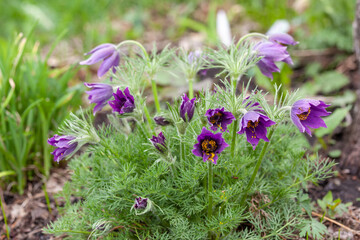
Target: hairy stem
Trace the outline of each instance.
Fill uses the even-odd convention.
[[[159,99],[158,98],[157,87],[156,83],[154,79],[151,79],[152,89],[153,94],[154,98],[155,105],[157,113],[158,112],[159,113],[161,112]]]
[[[182,135],[180,135],[180,161],[183,162],[185,161],[185,149],[184,136]]]
[[[145,103],[144,107],[144,111],[145,115],[148,125],[153,133],[154,135],[154,128],[152,120],[147,107]]]
[[[243,205],[248,193],[252,186],[255,180],[257,174],[261,165],[263,159],[270,142],[272,136],[275,129],[275,127],[273,127],[270,131],[268,137],[269,141],[265,143],[263,147],[259,157],[252,175],[250,180],[245,190],[240,202],[240,205]]]
[[[231,145],[231,154],[233,160],[235,156],[236,143],[237,129],[237,128],[239,124],[239,120],[235,120],[233,124],[232,142]]]
[[[212,216],[213,200],[212,194],[213,188],[213,163],[210,161],[208,161],[208,214],[207,216],[209,220]],[[209,236],[211,236],[211,234],[209,231]]]
[[[124,41],[123,41],[116,46],[116,49],[118,49],[123,45],[128,44],[132,44],[138,46],[142,51],[146,60],[149,62],[150,58],[146,50],[142,44],[136,41],[132,40],[126,40]]]
[[[191,78],[188,80],[189,84],[189,98],[192,99],[194,97],[193,86],[194,79],[192,78]]]
[[[236,47],[239,48],[240,44],[246,39],[250,37],[258,37],[266,39],[268,39],[268,36],[265,35],[260,33],[250,33],[246,35],[241,38],[240,39],[237,44]]]

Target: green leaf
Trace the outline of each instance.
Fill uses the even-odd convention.
[[[341,155],[342,151],[338,149],[334,150],[333,150],[328,153],[328,155],[332,158],[339,158]]]
[[[351,108],[351,106],[349,106],[345,108],[340,108],[335,110],[332,114],[328,116],[323,118],[324,121],[327,126],[327,128],[320,128],[315,130],[315,135],[319,138],[320,138],[326,135],[330,134],[334,131],[337,126],[339,126],[350,110]]]
[[[314,219],[310,219],[312,220],[307,220],[301,225],[303,226],[299,234],[300,237],[306,237],[307,234],[315,239],[324,239],[323,236],[323,235],[327,233],[327,228],[321,223]]]
[[[17,174],[13,171],[3,171],[1,172],[0,173],[0,178],[11,175],[15,175]]]

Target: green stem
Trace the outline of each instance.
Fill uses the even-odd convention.
[[[182,135],[180,135],[180,161],[183,163],[185,160],[185,145],[184,140],[183,142],[184,136]]]
[[[189,98],[192,99],[194,97],[193,86],[194,79],[192,78],[188,80],[189,84]]]
[[[234,159],[235,155],[236,144],[237,128],[239,123],[238,121],[240,120],[235,120],[233,124],[233,133],[232,138],[231,149],[232,159]]]
[[[122,45],[129,44],[133,44],[137,46],[141,49],[143,53],[145,58],[146,58],[147,62],[149,62],[150,58],[146,50],[142,44],[136,41],[132,40],[126,40],[120,43],[116,46],[116,49],[119,49]]]
[[[213,163],[210,161],[208,161],[208,213],[207,215],[209,222],[212,216],[213,200],[212,194],[213,188]],[[209,236],[211,236],[211,234],[209,231]]]
[[[152,87],[153,97],[154,95],[155,106],[158,113],[160,113],[161,112],[160,103],[158,98],[157,87],[156,83],[154,79],[151,80]]]
[[[154,126],[150,115],[147,107],[145,103],[144,108],[144,110],[145,116],[147,120],[147,122],[152,132],[154,133]]]
[[[243,205],[248,193],[252,186],[254,182],[259,169],[265,154],[268,146],[270,142],[272,136],[275,129],[275,127],[273,127],[270,131],[268,137],[269,141],[265,143],[263,147],[257,162],[251,178],[245,190],[240,202],[240,205]]]
[[[0,205],[2,212],[3,217],[5,226],[7,239],[10,240],[9,227],[8,227],[6,214],[3,206],[2,200],[2,196],[0,196]]]
[[[250,33],[246,35],[241,38],[240,39],[237,44],[236,47],[237,48],[239,48],[240,44],[246,39],[250,37],[259,37],[261,38],[268,39],[268,36],[265,35],[260,33]]]
[[[52,210],[50,205],[50,201],[46,188],[46,184],[44,181],[43,187],[42,187],[44,192],[45,198],[49,213],[52,214]]]

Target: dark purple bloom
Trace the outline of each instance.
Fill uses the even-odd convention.
[[[182,102],[180,108],[180,117],[186,122],[190,122],[193,117],[195,108],[195,102],[196,98],[194,98],[190,100],[189,99],[185,93],[182,97]]]
[[[80,62],[80,65],[91,65],[103,60],[103,62],[99,68],[98,71],[98,77],[101,77],[106,73],[112,68],[113,73],[117,72],[116,71],[115,67],[119,65],[120,59],[120,55],[115,45],[107,43],[106,44],[102,44],[96,47],[89,52],[84,55],[87,55],[92,54],[92,56],[86,60]]]
[[[71,141],[75,139],[75,137],[73,136],[62,136],[54,135],[53,137],[48,139],[48,144],[57,147],[51,154],[55,155],[54,156],[54,160],[58,162],[73,152],[76,148],[78,144],[77,142],[70,143]]]
[[[268,77],[272,79],[273,78],[272,73],[275,72],[280,72],[280,69],[276,66],[275,62],[281,61],[285,62],[289,64],[293,64],[292,63],[289,53],[286,50],[286,46],[283,46],[277,43],[271,42],[261,42],[257,44],[256,44],[254,48],[258,53],[258,57],[262,57],[257,64],[257,65],[262,73],[263,74]]]
[[[331,113],[326,111],[326,108],[330,106],[319,100],[303,99],[295,102],[291,109],[291,118],[296,127],[302,132],[307,132],[310,136],[312,135],[309,127],[315,129],[321,127],[327,128],[326,123],[320,118],[329,115]]]
[[[97,83],[90,84],[92,83],[84,83],[85,86],[91,88],[92,90],[85,92],[89,95],[88,99],[90,100],[90,103],[96,103],[96,105],[94,108],[94,116],[98,110],[99,111],[106,105],[108,100],[113,96],[113,87],[107,84]]]
[[[234,119],[235,121],[235,118],[231,112],[228,112],[224,110],[224,106],[223,108],[212,109],[208,109],[205,115],[208,119],[209,123],[211,126],[211,130],[216,131],[219,127],[221,131],[224,132],[227,130],[227,125],[231,124]]]
[[[118,112],[119,114],[130,113],[134,111],[135,105],[134,97],[130,94],[129,89],[127,88],[123,91],[122,91],[118,88],[116,93],[113,93],[115,100],[109,101],[109,105],[112,107],[114,112]]]
[[[153,118],[155,119],[154,120],[156,124],[162,126],[166,126],[170,124],[171,122],[169,121],[165,118],[161,116],[157,116]]]
[[[248,142],[252,145],[254,150],[259,142],[260,138],[267,142],[270,140],[267,137],[267,130],[266,128],[276,124],[274,121],[270,120],[267,116],[255,111],[249,111],[243,116],[240,122],[240,131],[236,133],[241,134],[246,133],[247,139]]]
[[[153,145],[159,152],[164,153],[167,149],[167,147],[165,143],[166,138],[165,137],[161,131],[158,136],[159,137],[154,136],[150,139],[149,139]]]
[[[137,197],[139,198],[135,198],[135,203],[133,207],[136,209],[143,209],[147,207],[147,205],[148,199],[146,198]]]
[[[197,136],[198,143],[195,144],[193,149],[192,152],[195,156],[202,157],[204,162],[205,162],[209,160],[215,164],[217,164],[218,154],[220,154],[225,148],[229,146],[225,141],[220,132],[215,134],[203,127],[201,134]]]

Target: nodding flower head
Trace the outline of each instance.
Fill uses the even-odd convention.
[[[231,112],[228,112],[224,110],[224,106],[223,108],[212,109],[208,109],[205,115],[207,117],[208,121],[211,126],[211,130],[216,131],[219,127],[222,132],[228,131],[227,130],[227,126],[232,123],[233,120],[235,120],[235,118]]]
[[[51,154],[54,155],[54,161],[58,162],[68,156],[73,154],[79,144],[75,141],[72,141],[76,138],[73,136],[64,136],[54,135],[53,137],[48,139],[48,144],[57,147]]]
[[[96,103],[96,105],[94,108],[94,116],[98,110],[99,111],[106,105],[108,101],[113,95],[113,89],[111,85],[99,83],[85,83],[83,84],[87,87],[92,89],[91,90],[85,92],[89,95],[88,99],[90,100],[90,103]]]
[[[157,150],[161,153],[165,153],[167,151],[167,147],[165,143],[166,138],[165,137],[161,131],[158,136],[159,137],[154,136],[150,139],[149,139],[150,141]]]
[[[146,208],[148,203],[148,199],[147,198],[143,198],[139,197],[137,198],[135,198],[135,202],[133,207],[136,209],[144,209]]]
[[[84,55],[87,55],[92,54],[92,56],[86,60],[80,62],[80,65],[91,65],[103,60],[103,62],[100,66],[97,73],[99,78],[106,74],[111,68],[114,74],[116,71],[115,67],[119,65],[120,59],[120,55],[115,45],[107,43],[106,44],[102,44],[96,47],[89,52]]]
[[[287,45],[295,45],[299,42],[294,41],[294,40],[290,35],[286,34],[274,34],[269,37],[269,41],[264,41],[259,43],[255,45],[254,49],[257,53],[259,57],[262,57],[257,64],[261,72],[266,76],[272,79],[273,78],[272,73],[275,72],[280,72],[280,69],[276,66],[275,62],[279,62],[280,61],[284,62],[288,64],[293,64],[292,60],[287,50]]]
[[[264,139],[263,140],[268,142],[269,140],[267,137],[267,130],[266,128],[276,124],[274,121],[270,120],[267,116],[256,111],[250,111],[246,113],[245,113],[240,122],[240,131],[236,133],[241,134],[246,133],[247,139],[247,140],[253,147],[253,149],[255,149],[260,139]]]
[[[194,98],[190,100],[185,93],[182,97],[182,102],[180,108],[180,116],[184,121],[185,122],[190,122],[193,117],[195,109],[195,102],[196,98]]]
[[[295,102],[291,109],[291,118],[296,127],[302,132],[307,132],[310,136],[312,135],[309,127],[314,129],[322,127],[326,128],[327,127],[325,123],[321,118],[322,117],[327,116],[331,113],[326,111],[326,108],[330,106],[324,103],[323,101],[307,99],[303,99]]]
[[[220,154],[225,148],[229,146],[225,141],[222,135],[220,132],[215,134],[208,130],[204,127],[200,135],[198,135],[197,140],[199,142],[195,144],[193,149],[192,152],[195,156],[202,157],[204,162],[210,160],[212,163],[217,164],[218,154]]]
[[[112,108],[114,112],[118,112],[120,114],[129,113],[133,112],[133,111],[135,107],[135,102],[134,98],[130,93],[128,88],[127,88],[123,91],[122,91],[118,88],[115,94],[114,92],[113,95],[115,99],[111,101],[109,101],[109,104]]]
[[[156,124],[160,126],[166,126],[172,123],[169,121],[169,120],[162,116],[157,116],[153,118]]]

